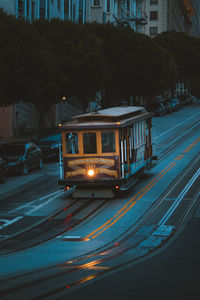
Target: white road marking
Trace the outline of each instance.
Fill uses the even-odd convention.
[[[140,242],[140,246],[151,248],[156,248],[162,243],[165,238],[166,237],[156,236],[150,235],[152,236],[150,236],[141,243]]]
[[[180,194],[174,202],[173,204],[163,217],[158,224],[159,225],[164,225],[173,213],[184,197],[185,195],[189,190],[198,177],[199,177],[200,173],[200,167],[191,179],[187,184]]]
[[[19,210],[24,209],[29,209],[25,214],[21,216],[18,216],[12,219],[0,219],[0,222],[2,222],[5,224],[0,225],[0,229],[2,229],[24,218],[24,215],[28,215],[46,205],[52,201],[61,194],[64,192],[61,190],[55,192],[37,199],[24,205],[20,206],[15,209],[11,211],[9,211],[9,214],[16,212]],[[36,202],[41,201],[46,199],[48,198],[51,197],[47,201],[37,206],[33,205]]]
[[[34,212],[43,207],[54,200],[55,199],[62,193],[64,192],[62,191],[58,191],[61,193],[53,193],[56,194],[52,197],[51,195],[50,199],[43,203],[39,205],[38,205],[31,209],[27,212],[26,211],[25,215],[29,215]]]
[[[80,239],[82,237],[78,236],[62,236],[62,238],[67,239]]]
[[[8,212],[11,214],[17,212],[19,210],[26,209],[30,208],[30,206],[34,207],[33,209],[37,208],[36,207],[34,204],[39,201],[42,201],[48,198],[52,197],[54,197],[50,199],[53,200],[55,199],[55,195],[57,197],[59,195],[63,193],[63,191],[61,190],[59,190],[55,192],[44,196],[40,198],[34,200],[26,204],[20,206]],[[44,205],[45,205],[50,202],[49,199],[48,201],[43,203],[43,204],[42,204],[38,206],[37,204],[37,207],[41,208]],[[28,213],[27,211],[26,215]]]
[[[160,225],[153,233],[152,235],[155,236],[160,236],[165,237],[169,236],[172,232],[174,228],[174,226]]]
[[[164,135],[174,129],[178,127],[184,123],[192,118],[193,118],[197,115],[200,114],[199,112],[190,117],[180,123],[179,123],[175,126],[171,128],[159,135],[154,138],[154,140],[155,140],[160,137]]]
[[[15,217],[15,218],[10,220],[4,219],[0,219],[0,222],[4,222],[4,224],[2,225],[0,225],[0,229],[2,229],[18,221],[24,217],[22,216],[17,216],[19,217]]]

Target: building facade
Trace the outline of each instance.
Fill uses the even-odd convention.
[[[15,16],[16,18],[21,17],[31,21],[35,20],[39,18],[40,8],[40,1],[42,0],[0,0],[0,7],[4,9],[4,11]]]
[[[144,33],[154,38],[156,35],[166,31],[172,31],[190,33],[192,22],[192,17],[194,14],[194,8],[192,0],[146,0],[144,9],[147,16],[147,23],[144,27]]]
[[[115,25],[119,25],[130,26],[133,30],[137,31],[141,31],[142,26],[146,23],[146,19],[144,13],[143,4],[144,6],[145,1],[137,0],[89,0],[87,8],[87,22],[96,22],[105,24],[106,23],[111,23]]]
[[[63,20],[70,20],[79,23],[91,22],[95,21],[99,23],[107,23],[107,22],[115,24],[129,24],[133,29],[138,30],[145,20],[143,13],[143,6],[146,0],[0,0],[0,5],[7,13],[12,14],[17,18],[22,17],[33,22],[36,19],[46,19],[59,18]]]

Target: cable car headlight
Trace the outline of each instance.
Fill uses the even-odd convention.
[[[90,177],[94,176],[94,170],[93,169],[89,169],[87,172],[88,176],[92,176]]]

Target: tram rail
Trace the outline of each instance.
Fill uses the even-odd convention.
[[[8,281],[12,281],[12,287],[1,289],[0,294],[2,298],[14,294],[25,290],[27,295],[33,295],[34,288],[34,296],[29,299],[41,299],[57,297],[72,291],[76,288],[92,282],[92,280],[108,275],[109,273],[134,264],[148,258],[156,253],[166,247],[167,243],[171,243],[171,237],[177,235],[179,231],[183,229],[183,225],[187,222],[189,213],[191,215],[197,204],[200,197],[200,190],[198,190],[187,206],[183,210],[181,216],[171,232],[162,241],[157,247],[147,247],[145,252],[142,245],[157,228],[155,227],[144,235],[144,230],[139,239],[138,234],[156,214],[167,197],[174,192],[178,195],[180,187],[185,184],[186,178],[194,176],[200,168],[200,152],[192,160],[168,187],[152,206],[136,223],[129,227],[125,233],[102,247],[79,257],[75,257],[70,261],[32,272],[26,273],[23,277],[23,274],[16,276],[7,278],[7,280],[0,281],[0,284],[6,285]],[[38,284],[49,282],[47,286],[45,283],[46,290],[39,291]],[[127,254],[130,250],[132,254],[131,260],[122,254]],[[56,284],[51,285],[51,280],[57,278]],[[30,280],[27,275],[35,277]],[[67,282],[66,276],[71,275]],[[120,263],[117,261],[120,255]],[[21,279],[21,284],[17,281]]]
[[[28,228],[22,232],[17,233],[10,237],[0,241],[0,255],[6,255],[14,253],[30,248],[34,247],[54,239],[59,235],[63,234],[69,231],[79,225],[84,221],[85,221],[89,218],[91,219],[97,212],[106,206],[107,202],[106,200],[98,202],[98,200],[95,206],[93,202],[93,208],[88,209],[91,203],[91,200],[85,201],[84,202],[80,200],[76,201],[73,199],[71,203],[47,218],[40,223]],[[78,219],[73,222],[71,221],[80,213],[82,213],[87,210],[87,213],[79,219]],[[52,223],[52,220],[59,217],[59,215],[63,217],[60,220],[60,224],[55,225],[55,223]],[[49,237],[43,237],[42,240],[33,242],[33,240],[41,238],[45,234],[50,233],[51,233]],[[65,224],[63,220],[66,220],[67,218],[69,219]],[[69,209],[73,208],[75,206],[74,210],[69,211]],[[65,228],[60,229],[60,226]]]

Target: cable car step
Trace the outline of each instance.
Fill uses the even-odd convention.
[[[137,183],[138,183],[138,179],[134,179],[136,178],[133,179],[128,181],[122,185],[120,186],[120,190],[123,191],[130,189],[131,187]]]
[[[73,197],[76,198],[96,198],[113,198],[114,196],[114,194],[112,190],[106,189],[83,189],[77,188],[72,194]]]

